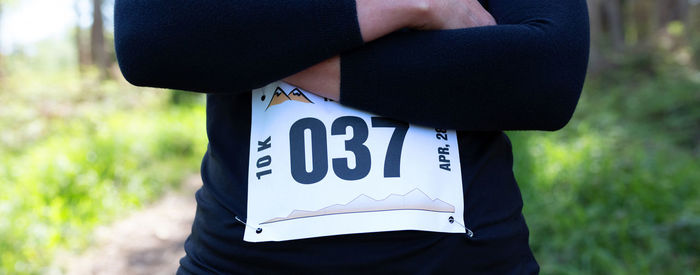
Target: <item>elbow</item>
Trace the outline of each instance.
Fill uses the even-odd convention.
[[[115,41],[117,59],[120,70],[125,80],[135,86],[150,86],[149,80],[148,71],[144,70],[145,66],[141,63],[143,59],[140,58],[137,53],[131,50],[132,46],[122,41]]]
[[[238,91],[242,89],[230,80],[232,72],[244,71],[245,65],[231,64],[231,60],[239,56],[235,50],[229,50],[226,46],[235,45],[235,38],[241,38],[234,35],[228,36],[223,33],[235,33],[241,29],[232,27],[226,30],[210,29],[221,26],[220,21],[213,21],[209,18],[223,19],[217,17],[221,14],[211,12],[209,7],[202,11],[192,10],[196,3],[188,1],[162,0],[116,0],[114,7],[114,26],[115,48],[118,64],[124,79],[133,85],[201,92]],[[209,3],[204,6],[215,6],[219,4]],[[217,70],[213,68],[226,68],[231,70]]]
[[[580,98],[586,76],[589,50],[588,41],[587,37],[574,45],[567,51],[559,55],[556,65],[549,69],[547,73],[543,72],[541,80],[545,84],[544,87],[546,96],[543,100],[548,107],[549,112],[544,112],[545,115],[544,120],[548,121],[543,130],[552,131],[556,131],[561,129],[567,125],[573,116]]]
[[[559,108],[549,113],[552,114],[546,118],[547,123],[543,124],[541,130],[548,131],[557,131],[563,129],[570,121],[573,116],[574,112],[575,112],[576,102]]]
[[[590,42],[587,16],[576,24],[569,25],[567,29],[551,34],[551,52],[553,53],[547,62],[548,66],[544,66],[545,70],[539,73],[545,97],[542,101],[548,111],[544,113],[543,121],[547,121],[542,130],[551,131],[558,131],[567,125],[573,116],[581,94],[586,76],[588,66]]]
[[[560,66],[556,66],[550,69],[548,73],[541,74],[540,82],[543,83],[539,92],[542,96],[539,101],[541,108],[546,111],[542,112],[541,121],[545,122],[542,130],[551,131],[556,131],[561,129],[567,125],[572,118],[577,106],[582,92],[587,70],[588,54],[587,47],[573,55],[567,55],[563,58]]]
[[[143,68],[143,64],[139,64],[141,60],[137,52],[133,51],[136,43],[132,41],[127,41],[123,33],[115,29],[115,49],[118,65],[123,76],[130,84],[137,86],[146,86],[148,85],[146,73],[140,68]]]
[[[530,103],[526,110],[526,117],[529,122],[522,130],[558,131],[565,127],[571,121],[577,105],[581,91],[581,89],[572,85],[565,87],[559,86],[556,80],[549,79],[542,83],[537,90],[530,93],[530,100],[526,101]]]
[[[165,88],[174,88],[166,76],[172,75],[176,55],[168,44],[175,44],[179,41],[165,35],[172,32],[170,18],[161,11],[166,7],[162,2],[152,1],[122,0],[116,0],[114,8],[114,42],[117,61],[123,77],[132,85]]]
[[[141,8],[136,7],[135,1],[123,0],[118,0],[115,2],[114,15],[114,21],[115,51],[120,70],[125,79],[134,86],[149,86],[148,54],[151,45],[148,41],[148,34],[143,22],[147,17],[142,16]]]

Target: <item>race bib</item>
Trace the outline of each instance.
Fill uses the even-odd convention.
[[[346,234],[406,230],[416,230],[465,234],[463,217],[464,205],[456,131],[421,127],[349,108],[282,82],[276,82],[252,92],[251,136],[248,183],[247,225],[243,240],[250,242],[279,241]]]

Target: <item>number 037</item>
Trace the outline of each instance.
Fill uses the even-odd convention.
[[[326,126],[318,119],[309,117],[298,120],[291,127],[289,132],[291,173],[294,180],[302,184],[312,184],[321,181],[328,174],[328,151]],[[347,127],[352,127],[353,137],[345,142],[345,150],[354,153],[356,165],[353,169],[349,167],[347,158],[332,158],[332,164],[334,173],[343,180],[358,180],[368,176],[371,166],[371,156],[369,148],[365,144],[369,134],[368,126],[362,118],[353,116],[343,116],[334,120],[331,126],[331,136],[346,135]],[[408,123],[381,117],[371,117],[372,128],[391,128],[395,129],[389,142],[384,165],[384,177],[400,177],[400,158],[405,137],[409,127]],[[311,132],[311,139],[312,171],[306,171],[306,154],[304,133],[307,129]]]

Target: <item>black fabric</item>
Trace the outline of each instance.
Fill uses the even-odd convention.
[[[487,6],[499,25],[466,29],[433,31],[398,32],[341,55],[341,103],[389,117],[396,117],[415,123],[453,129],[477,131],[510,130],[555,130],[565,126],[573,113],[581,91],[587,66],[589,40],[586,1],[573,0],[491,0]]]
[[[120,66],[126,79],[135,85],[168,88],[211,93],[245,92],[283,78],[344,51],[362,45],[354,0],[308,0],[300,1],[278,0],[203,0],[199,1],[177,0],[116,0],[115,5],[115,45]]]
[[[210,93],[207,97],[207,127],[209,147],[202,163],[203,186],[197,193],[198,208],[191,234],[185,245],[187,256],[181,260],[180,274],[279,273],[383,273],[390,271],[409,273],[476,273],[513,274],[535,273],[539,270],[528,245],[528,230],[522,215],[522,199],[512,172],[512,153],[509,140],[501,129],[553,130],[562,127],[569,119],[576,105],[585,73],[588,49],[588,30],[585,0],[499,0],[483,1],[501,26],[444,31],[402,31],[363,45],[360,34],[353,0],[310,0],[300,1],[266,0],[229,1],[219,0],[117,0],[115,4],[115,43],[119,62],[126,79],[136,85],[171,88]],[[435,127],[458,129],[465,207],[465,222],[475,235],[407,231],[348,235],[269,243],[247,243],[242,241],[244,226],[235,220],[235,216],[245,218],[247,199],[248,150],[250,135],[250,90],[282,78],[336,54],[341,54],[341,104],[410,122]]]
[[[232,273],[356,273],[384,273],[389,271],[409,273],[460,273],[464,271],[502,274],[507,273],[535,273],[538,267],[528,247],[528,231],[521,213],[522,200],[512,172],[512,155],[509,141],[502,132],[458,132],[465,201],[465,225],[476,233],[471,239],[465,234],[448,234],[413,231],[348,235],[272,243],[249,243],[242,241],[245,226],[235,220],[235,215],[244,218],[247,210],[247,186],[250,109],[250,93],[209,95],[207,102],[207,127],[210,138],[209,149],[203,160],[202,171],[204,185],[197,193],[198,208],[192,232],[185,246],[188,256],[181,261],[181,272],[199,274],[215,272]]]

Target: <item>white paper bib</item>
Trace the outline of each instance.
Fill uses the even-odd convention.
[[[457,137],[455,131],[419,127],[346,107],[282,82],[275,82],[252,92],[251,135],[248,182],[247,225],[243,240],[250,242],[279,241],[346,234],[403,230],[416,230],[465,234],[463,215],[464,207]]]

